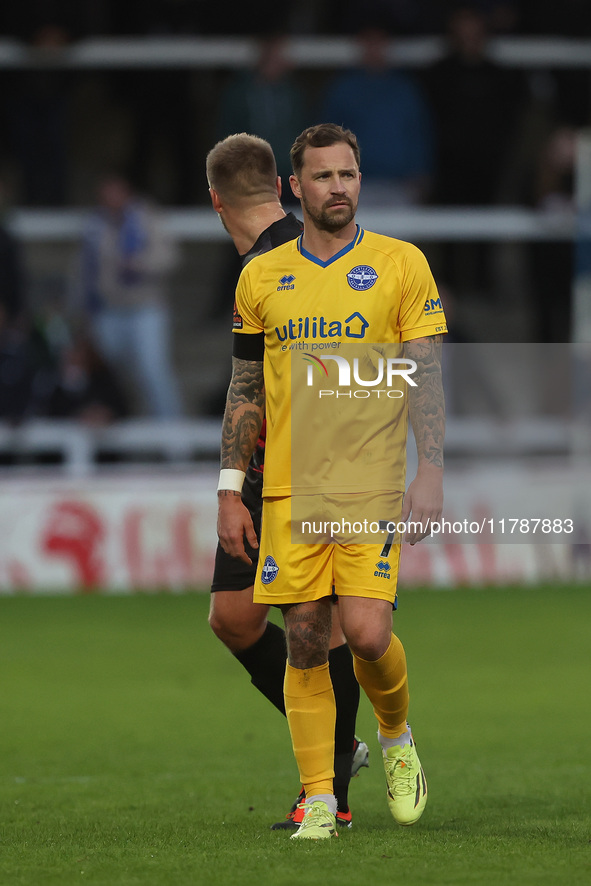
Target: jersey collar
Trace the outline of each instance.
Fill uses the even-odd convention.
[[[322,267],[328,266],[353,249],[363,239],[364,231],[358,224],[356,227],[356,234],[352,241],[344,247],[336,254],[326,261],[322,261],[304,248],[302,243],[303,233],[297,238],[297,248],[303,257]]]

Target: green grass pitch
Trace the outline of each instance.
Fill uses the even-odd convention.
[[[207,629],[208,594],[132,596],[0,598],[0,885],[5,886],[91,883],[106,886],[302,886],[382,886],[545,885],[591,884],[591,587],[439,591],[403,591],[394,626],[407,648],[411,685],[411,721],[429,782],[430,799],[422,820],[411,829],[398,829],[389,816],[372,711],[362,695],[357,731],[370,745],[370,767],[351,783],[354,828],[326,844],[298,845],[268,826],[283,816],[299,788],[285,720],[252,688],[243,670]]]

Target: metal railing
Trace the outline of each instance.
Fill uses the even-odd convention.
[[[0,421],[0,457],[8,455],[15,463],[29,466],[51,454],[57,461],[50,468],[71,476],[87,476],[99,469],[101,456],[116,457],[116,463],[130,466],[163,464],[169,467],[195,465],[204,461],[219,461],[222,420],[217,418],[201,418],[167,422],[144,419],[130,419],[100,428],[91,427],[72,420],[34,419],[15,427]],[[573,426],[562,419],[548,417],[499,420],[483,417],[449,417],[446,429],[446,457],[476,457],[497,458],[531,456],[568,456],[573,442]]]
[[[390,236],[421,241],[447,241],[454,240],[503,242],[512,241],[563,241],[573,239],[576,229],[576,217],[574,211],[536,211],[517,206],[448,208],[444,207],[416,207],[385,209],[365,209],[360,205],[357,218],[365,228]],[[30,242],[40,241],[61,242],[75,241],[81,237],[88,213],[81,209],[21,209],[14,209],[6,219],[11,229],[20,239]],[[227,242],[228,236],[209,206],[184,209],[168,208],[165,212],[165,226],[176,239],[190,241]]]
[[[178,36],[166,37],[137,36],[83,39],[63,48],[47,50],[31,48],[16,39],[0,38],[0,68],[24,69],[37,68],[69,69],[158,68],[209,68],[228,69],[253,65],[257,57],[257,42],[256,38],[223,36]],[[548,68],[591,68],[591,40],[568,37],[527,36],[490,38],[487,55],[502,65],[525,69]],[[305,69],[325,69],[342,67],[354,63],[360,51],[354,37],[328,36],[291,36],[286,43],[286,53],[295,65]],[[423,67],[441,58],[447,42],[440,36],[399,37],[390,43],[389,56],[391,63],[407,67]]]

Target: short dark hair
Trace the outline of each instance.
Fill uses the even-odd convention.
[[[306,147],[328,147],[338,143],[346,143],[352,148],[357,165],[360,166],[360,151],[356,136],[353,132],[338,125],[330,123],[325,123],[306,128],[296,139],[290,151],[290,155],[293,171],[297,178],[301,172],[304,161],[303,157]]]
[[[206,170],[209,186],[218,192],[222,198],[232,202],[237,202],[243,199],[272,197],[277,198],[277,169],[274,154],[270,144],[265,140],[257,136],[244,133],[238,133],[229,136],[217,143],[209,152],[206,159]]]

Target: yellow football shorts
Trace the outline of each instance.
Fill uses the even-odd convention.
[[[258,565],[254,589],[254,602],[275,605],[315,600],[335,593],[339,596],[359,596],[386,600],[395,607],[400,551],[399,515],[402,503],[402,494],[366,493],[362,495],[321,495],[268,498],[264,500]]]

